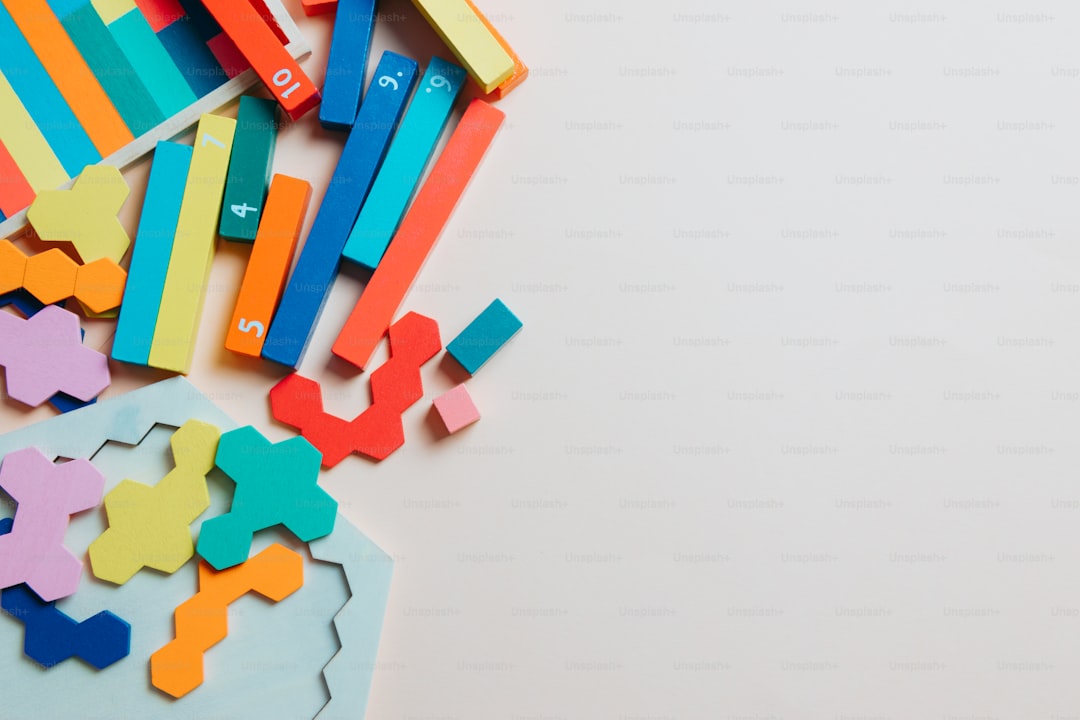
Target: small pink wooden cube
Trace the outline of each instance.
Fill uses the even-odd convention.
[[[450,435],[480,419],[480,414],[473,402],[464,384],[461,384],[435,399],[433,403],[436,410],[440,416]]]

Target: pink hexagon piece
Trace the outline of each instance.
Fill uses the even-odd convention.
[[[106,478],[87,460],[81,459],[57,465],[35,448],[28,448],[7,454],[0,465],[0,485],[18,504],[10,534],[0,536],[0,589],[26,583],[44,601],[53,601],[72,594],[78,589],[83,563],[62,544],[71,515],[97,506],[101,501]]]
[[[7,390],[9,397],[32,406],[39,406],[60,391],[84,401],[91,400],[103,391],[111,382],[107,356],[83,345],[79,319],[73,313],[56,306],[49,306],[25,320],[9,313],[0,313],[0,364],[6,368]]]

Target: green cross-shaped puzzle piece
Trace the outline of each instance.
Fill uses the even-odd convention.
[[[296,437],[273,445],[253,427],[247,426],[223,434],[219,441],[216,465],[234,480],[236,487],[230,512],[207,520],[202,524],[197,547],[198,552],[214,569],[223,570],[248,560],[254,532],[281,524],[305,543],[333,532],[338,503],[317,484],[322,454],[304,438]]]

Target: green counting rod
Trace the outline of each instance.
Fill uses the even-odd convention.
[[[467,75],[462,67],[433,56],[394,139],[382,167],[353,227],[343,252],[343,257],[371,269],[377,266],[396,231],[440,136],[446,125],[453,105],[463,86]]]
[[[273,100],[257,98],[245,95],[240,98],[236,130],[226,182],[219,231],[221,237],[250,243],[255,239],[268,190],[277,136],[277,103]]]

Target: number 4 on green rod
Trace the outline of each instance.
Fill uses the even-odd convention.
[[[249,243],[254,241],[258,228],[262,208],[268,190],[276,141],[278,104],[272,100],[241,96],[235,135],[222,208],[229,212],[222,212],[218,234],[227,239]]]

